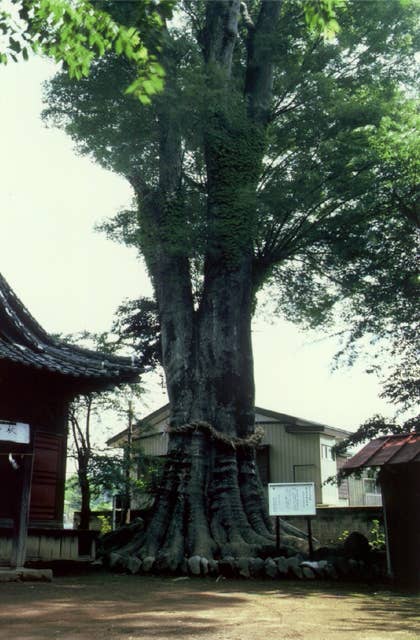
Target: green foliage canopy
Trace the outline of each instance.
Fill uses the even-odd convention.
[[[81,153],[88,154],[105,167],[127,178],[137,195],[132,210],[120,212],[103,226],[112,237],[140,249],[147,256],[150,246],[161,243],[170,254],[188,258],[197,305],[201,295],[204,256],[215,235],[224,243],[224,253],[234,256],[251,236],[253,247],[253,284],[255,292],[270,285],[286,318],[311,326],[328,326],[337,320],[337,308],[346,327],[350,327],[348,345],[356,346],[362,336],[393,337],[393,351],[414,345],[415,297],[417,293],[415,196],[418,171],[418,144],[414,134],[416,113],[411,95],[416,82],[414,56],[418,43],[416,2],[398,0],[338,3],[330,5],[341,28],[328,40],[306,27],[312,16],[302,3],[284,1],[277,31],[264,43],[274,60],[273,101],[264,110],[267,126],[264,134],[250,122],[246,88],[247,36],[258,15],[261,2],[246,2],[228,90],[218,70],[204,64],[202,34],[204,4],[185,1],[177,5],[183,16],[177,26],[169,24],[163,31],[162,63],[166,67],[168,82],[150,106],[143,107],[124,93],[124,88],[135,79],[136,67],[110,53],[92,64],[90,76],[76,84],[61,74],[47,88],[46,120],[66,130]],[[160,226],[150,229],[144,212],[161,198],[160,127],[165,118],[178,131],[183,147],[181,179]],[[203,142],[210,137],[220,159],[226,157],[223,172],[216,176],[208,176]],[[225,200],[224,214],[209,222],[207,191],[209,179],[217,182],[219,200]],[[118,6],[121,23],[132,24],[125,6]],[[253,158],[263,153],[262,166]]]
[[[145,44],[145,36],[150,39],[152,33],[155,40],[155,47],[158,47],[158,35],[163,23],[164,18],[170,16],[174,0],[162,0],[158,2],[151,0],[142,0],[136,4],[138,27],[120,25],[106,10],[107,2],[92,3],[86,0],[11,0],[7,8],[0,10],[0,62],[6,64],[10,59],[16,61],[21,57],[27,61],[30,51],[38,52],[63,63],[71,78],[79,79],[88,75],[93,60],[111,51],[123,56],[132,62],[136,69],[136,76],[132,83],[125,88],[127,92],[136,96],[145,104],[150,103],[150,96],[161,90],[163,86],[164,71],[153,52]]]

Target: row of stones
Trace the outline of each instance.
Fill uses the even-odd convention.
[[[338,579],[342,577],[379,578],[385,576],[385,568],[379,564],[366,563],[365,561],[341,557],[337,557],[331,560],[323,560],[312,562],[304,559],[300,554],[295,556],[271,558],[266,559],[243,557],[236,558],[226,557],[219,561],[209,560],[200,556],[194,556],[185,559],[178,572],[185,575],[200,576],[216,576],[253,578],[294,578],[311,580],[316,578],[331,579]],[[123,557],[118,554],[111,554],[110,566],[123,568],[133,573],[148,573],[158,568],[153,557],[146,558],[142,561],[135,556]]]
[[[37,569],[19,568],[17,569],[0,569],[0,583],[5,582],[39,581],[45,582],[49,582],[53,579],[52,569]]]

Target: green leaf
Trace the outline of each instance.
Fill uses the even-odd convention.
[[[144,80],[142,84],[143,84],[143,88],[146,94],[150,95],[156,92],[152,80]]]
[[[120,55],[122,53],[123,49],[123,44],[120,36],[119,38],[117,38],[114,45],[115,51],[118,54],[116,55]]]
[[[131,83],[125,90],[124,93],[127,94],[132,94],[140,90],[140,88],[142,84],[142,80],[138,79],[137,79]]]
[[[152,102],[150,98],[146,95],[142,93],[138,93],[136,94],[140,101],[144,106],[148,106],[152,104]]]

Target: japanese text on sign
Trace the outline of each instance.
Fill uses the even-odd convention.
[[[17,443],[24,444],[30,444],[30,433],[29,424],[17,422],[0,421],[0,441],[4,441]]]
[[[275,516],[300,515],[316,515],[315,488],[313,483],[272,483],[268,485],[269,509],[269,514]]]

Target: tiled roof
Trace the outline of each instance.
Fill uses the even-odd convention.
[[[408,434],[394,435],[381,437],[370,442],[354,456],[347,461],[342,467],[344,470],[359,469],[363,467],[375,466],[394,465],[405,463],[420,462],[420,433],[410,433]]]
[[[50,372],[65,376],[93,381],[103,384],[135,381],[141,371],[131,358],[113,356],[77,347],[58,340],[48,334],[37,322],[14,293],[0,273],[0,361],[7,361]]]

